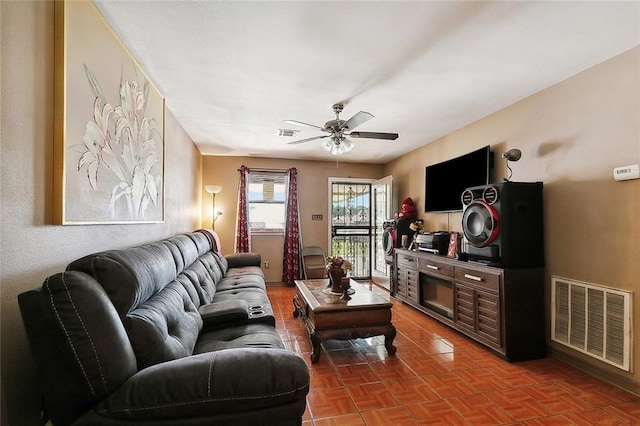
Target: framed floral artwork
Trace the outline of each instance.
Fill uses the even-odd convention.
[[[63,225],[88,224],[155,223],[164,221],[164,99],[111,28],[92,1],[55,1],[55,76],[54,139],[54,223]]]

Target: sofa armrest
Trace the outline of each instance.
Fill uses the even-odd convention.
[[[261,255],[258,253],[236,253],[225,256],[228,262],[228,267],[230,268],[248,266],[261,266]]]
[[[240,321],[246,321],[249,317],[249,305],[245,300],[239,299],[225,301],[215,302],[201,306],[198,309],[203,321],[203,328],[205,329],[227,325],[230,323]]]
[[[288,350],[256,348],[223,350],[195,355],[151,366],[138,372],[81,419],[80,424],[101,423],[108,419],[119,421],[143,420],[148,422],[203,418],[237,412],[245,412],[290,404],[296,401],[304,400],[309,389],[309,372],[306,364],[300,356]]]

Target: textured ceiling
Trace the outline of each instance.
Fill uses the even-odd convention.
[[[95,0],[98,7],[165,97],[168,108],[204,154],[331,160],[318,141],[288,146],[288,142],[323,134],[317,130],[283,123],[286,118],[320,126],[335,117],[330,106],[340,101],[346,104],[340,119],[347,119],[362,109],[375,116],[356,130],[400,133],[397,141],[354,139],[355,149],[341,157],[341,161],[384,163],[477,120],[640,44],[640,3],[635,1],[569,2],[392,1],[129,1]],[[276,136],[278,129],[298,129],[294,137]]]

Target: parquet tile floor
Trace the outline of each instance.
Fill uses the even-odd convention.
[[[294,288],[274,286],[267,289],[276,315],[277,327],[287,348],[303,355],[310,369],[311,387],[307,399],[307,409],[303,417],[303,426],[401,425],[640,425],[640,398],[554,359],[549,358],[509,364],[460,334],[392,298],[392,321],[397,329],[395,357],[387,354],[382,336],[344,341],[330,340],[323,343],[319,362],[310,363],[311,344],[301,319],[292,317]]]

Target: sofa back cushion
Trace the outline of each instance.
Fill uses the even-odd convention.
[[[228,271],[229,267],[228,259],[224,256],[218,253],[214,253],[214,257],[223,273],[223,275],[226,275],[227,271]]]
[[[177,278],[182,282],[186,279],[193,287],[198,295],[198,299],[193,301],[198,307],[212,302],[216,292],[217,285],[224,276],[224,275],[215,257],[214,253],[209,252],[202,255],[192,264],[181,273]]]
[[[111,393],[137,371],[135,355],[124,327],[105,291],[93,278],[83,272],[71,271],[50,276],[44,283],[41,289],[23,293],[18,296],[21,311],[33,355],[37,365],[46,409],[54,424],[69,424],[98,401]]]
[[[169,283],[175,280],[177,271],[174,255],[165,244],[160,242],[119,250],[114,250],[88,255],[69,264],[66,270],[79,270],[90,275],[103,286],[114,305],[120,316],[123,317],[130,311],[146,301],[161,290]]]
[[[177,235],[161,241],[169,250],[173,256],[176,267],[178,273],[194,262],[200,254],[198,248],[193,240],[187,235]]]
[[[145,302],[129,312],[124,319],[124,323],[136,356],[139,369],[170,360],[190,356],[193,352],[197,339],[203,324],[201,316],[181,282],[175,281],[166,286],[159,292]]]
[[[216,252],[214,251],[218,250],[212,245],[216,243],[206,234],[202,232],[197,231],[185,235],[192,239],[198,250],[198,255],[201,255],[207,252],[212,251]]]
[[[200,287],[212,287],[210,275],[198,259],[210,252],[211,244],[206,235],[197,232],[169,238],[155,243],[119,250],[113,250],[86,256],[69,264],[66,269],[84,271],[100,283],[108,295],[124,324],[135,352],[139,369],[158,363],[190,355],[203,324],[197,309],[201,302]],[[191,270],[195,266],[204,271],[186,278],[184,271]]]

